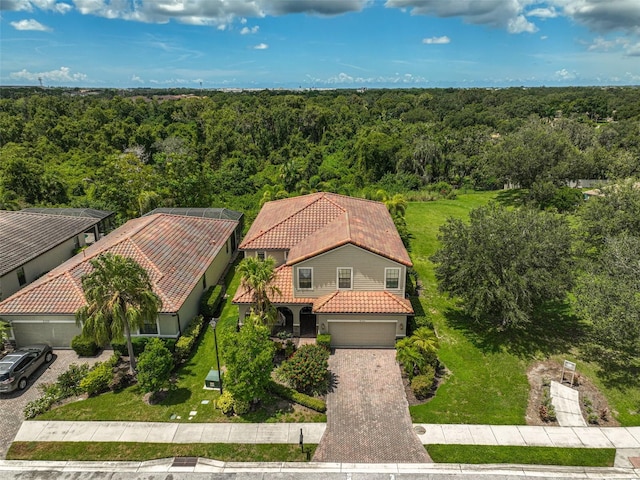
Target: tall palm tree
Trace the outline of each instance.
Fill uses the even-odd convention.
[[[127,342],[131,373],[135,373],[136,363],[131,338],[131,330],[139,328],[146,323],[155,322],[162,303],[158,295],[153,292],[151,282],[146,270],[133,259],[107,253],[89,261],[94,271],[82,277],[82,286],[87,303],[76,312],[76,323],[82,326],[84,335],[95,340],[97,344],[104,345],[113,339],[120,339],[124,336]]]
[[[253,296],[254,312],[268,324],[275,320],[275,311],[268,296],[280,292],[277,286],[273,285],[275,277],[275,261],[273,257],[268,257],[263,260],[261,260],[256,257],[245,257],[238,266],[237,272],[241,277],[241,282],[243,286],[251,291]]]

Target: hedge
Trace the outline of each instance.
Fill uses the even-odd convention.
[[[187,359],[194,347],[199,336],[202,331],[204,320],[203,316],[199,315],[194,318],[178,340],[175,345],[175,351],[174,353],[177,364]]]
[[[72,338],[71,344],[71,348],[75,351],[78,356],[85,357],[91,357],[96,355],[99,351],[99,347],[95,341],[82,335],[78,335]]]
[[[224,290],[222,285],[214,285],[216,286],[209,287],[202,295],[200,302],[200,311],[201,315],[208,318],[215,317],[217,313],[224,296]]]
[[[332,349],[331,348],[331,335],[329,334],[318,334],[316,340],[316,344],[324,347],[328,350]]]
[[[148,337],[143,336],[139,337],[132,337],[132,342],[134,353],[134,355],[139,356],[144,350],[149,340],[157,337]],[[128,356],[128,351],[126,339],[114,340],[111,343],[113,350],[123,356]],[[174,338],[161,338],[167,349],[173,353],[175,352],[177,340]]]
[[[326,413],[326,403],[322,400],[302,393],[273,381],[270,381],[267,387],[269,391],[278,396],[314,410],[322,413]]]

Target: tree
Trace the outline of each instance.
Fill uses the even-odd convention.
[[[635,362],[640,369],[640,352],[640,236],[623,236],[607,239],[598,261],[589,263],[585,273],[579,277],[576,288],[574,306],[580,316],[590,321],[593,325],[595,342],[620,359],[624,363]]]
[[[224,381],[225,389],[230,392],[234,399],[243,402],[252,402],[263,399],[265,397],[273,368],[274,343],[269,339],[269,328],[263,325],[261,319],[255,314],[251,314],[246,320],[238,333],[223,336],[223,354],[226,370]]]
[[[130,362],[130,371],[134,375],[136,367],[135,357],[131,340],[131,330],[142,327],[146,323],[154,323],[161,307],[161,299],[153,291],[151,281],[146,270],[133,259],[110,253],[106,253],[89,261],[93,268],[92,272],[82,277],[82,286],[86,302],[76,313],[76,322],[82,326],[83,335],[94,340],[101,346],[112,340],[126,338]]]
[[[438,288],[462,299],[467,313],[477,320],[489,320],[498,324],[500,328],[515,326],[529,322],[535,308],[547,301],[563,299],[572,282],[571,232],[565,219],[559,215],[527,209],[517,209],[511,210],[494,203],[471,211],[469,225],[460,220],[451,218],[441,227],[439,236],[442,246],[431,259],[436,263],[436,277],[439,282]]]
[[[164,343],[158,338],[151,338],[140,355],[138,363],[138,384],[143,391],[155,394],[168,383],[174,365],[173,356]]]
[[[407,374],[410,378],[416,375],[424,374],[429,368],[434,369],[438,362],[437,358],[438,340],[433,330],[427,327],[422,327],[418,329],[409,337],[404,338],[397,343],[396,348],[397,348],[396,357],[397,361],[402,364]]]
[[[323,346],[315,344],[311,344],[301,346],[290,359],[282,363],[281,369],[281,373],[291,387],[300,392],[312,395],[317,393],[324,394],[327,392],[329,376],[328,366],[329,350]]]
[[[3,342],[8,339],[10,324],[0,319],[0,342]]]
[[[252,292],[253,300],[253,309],[260,319],[268,324],[275,320],[275,311],[268,296],[279,293],[279,289],[273,283],[275,276],[275,261],[273,257],[268,257],[263,260],[261,260],[256,257],[245,257],[238,266],[237,271],[241,278],[241,284]]]

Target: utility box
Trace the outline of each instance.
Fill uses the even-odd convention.
[[[220,372],[217,370],[211,369],[206,377],[205,382],[205,388],[210,389],[215,389],[220,390],[221,385],[220,376]]]

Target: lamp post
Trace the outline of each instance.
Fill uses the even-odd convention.
[[[223,392],[223,386],[222,373],[220,367],[218,348],[216,331],[217,321],[214,317],[210,322],[211,327],[212,325],[214,336],[214,341],[216,353],[216,357],[217,367],[219,377],[220,385],[220,394],[224,393]]]

